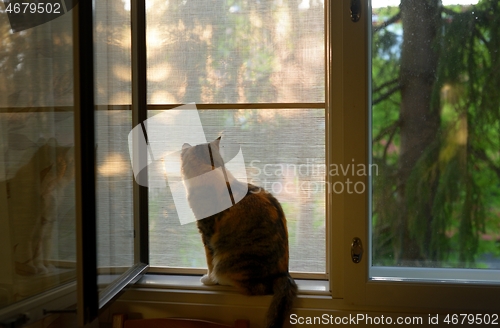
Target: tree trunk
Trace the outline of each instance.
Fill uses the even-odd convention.
[[[401,0],[401,15],[403,27],[403,41],[401,55],[400,77],[402,102],[400,111],[401,127],[400,133],[401,143],[399,162],[398,187],[398,200],[401,211],[396,232],[395,252],[397,264],[416,265],[415,261],[425,260],[427,256],[422,251],[419,244],[411,234],[410,230],[408,209],[406,199],[408,178],[418,161],[425,152],[437,139],[440,122],[439,111],[439,93],[435,92],[438,59],[437,46],[435,42],[440,24],[440,0]],[[426,227],[430,227],[432,219],[432,202],[433,197],[429,197],[427,206],[421,209],[428,221]],[[425,240],[429,238],[431,231],[427,229]]]

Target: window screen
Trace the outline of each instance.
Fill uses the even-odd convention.
[[[231,105],[198,110],[207,140],[212,140],[221,135],[240,145],[243,153],[249,181],[264,188],[275,195],[282,204],[287,217],[290,237],[290,271],[315,272],[326,272],[325,217],[325,70],[324,7],[321,1],[300,2],[296,1],[235,1],[220,0],[216,1],[147,1],[148,102],[157,106],[186,103]],[[157,166],[150,174],[150,245],[152,266],[197,268],[206,267],[201,239],[195,223],[180,225],[163,169]],[[251,108],[251,104],[266,104],[257,108]],[[149,110],[150,117],[161,111]]]

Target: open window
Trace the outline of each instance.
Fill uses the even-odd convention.
[[[2,257],[11,263],[0,270],[0,320],[21,311],[38,296],[60,302],[49,305],[55,310],[78,301],[80,324],[92,322],[108,302],[149,270],[121,301],[165,302],[181,314],[205,304],[207,309],[235,304],[234,311],[263,308],[264,301],[250,301],[223,288],[201,286],[197,279],[206,266],[200,237],[194,223],[180,224],[164,165],[158,160],[144,172],[148,187],[136,184],[130,161],[128,135],[135,126],[186,103],[195,102],[207,141],[222,135],[242,147],[248,180],[265,188],[280,200],[288,219],[291,252],[290,269],[299,284],[298,308],[305,312],[315,309],[398,311],[412,309],[495,311],[498,291],[498,239],[499,129],[498,72],[497,1],[482,0],[473,7],[440,5],[440,1],[407,0],[399,7],[381,8],[366,1],[189,1],[101,0],[80,2],[73,12],[23,32],[11,33],[6,19],[0,22],[3,46],[0,50],[0,100],[0,240]],[[42,239],[53,245],[39,266],[32,261]],[[30,208],[18,200],[25,189],[33,200]],[[36,273],[29,279],[22,274],[30,269]],[[169,143],[161,137],[147,142]],[[44,266],[51,273],[39,275]],[[74,294],[78,279],[78,299]]]
[[[21,315],[40,298],[44,297],[47,310],[75,303],[75,282],[77,274],[77,254],[75,242],[75,157],[74,136],[73,63],[72,18],[71,14],[64,15],[66,7],[49,4],[45,8],[60,17],[44,24],[15,14],[15,4],[7,1],[0,4],[0,33],[1,37],[0,64],[0,255],[2,262],[0,273],[0,323],[12,319],[20,323],[28,319]],[[32,319],[42,316],[42,308],[36,313],[32,312]]]

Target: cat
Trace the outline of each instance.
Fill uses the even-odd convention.
[[[72,147],[59,146],[54,138],[37,149],[28,162],[18,170],[13,178],[6,181],[8,211],[12,228],[13,248],[15,271],[18,275],[27,276],[46,274],[54,269],[49,259],[52,249],[52,236],[58,213],[58,209],[66,188],[74,178],[74,152]]]
[[[280,204],[276,198],[262,188],[248,184],[248,190],[241,200],[225,210],[205,218],[200,217],[199,210],[207,191],[212,195],[208,198],[227,197],[227,192],[223,190],[227,185],[229,191],[242,182],[238,181],[226,170],[219,150],[221,137],[212,142],[193,146],[184,143],[181,153],[182,174],[187,194],[188,202],[197,219],[197,226],[201,235],[205,250],[208,269],[207,273],[201,278],[201,282],[206,285],[220,284],[233,286],[246,295],[261,295],[274,294],[267,315],[267,327],[271,328],[282,327],[286,317],[290,311],[297,293],[297,287],[288,270],[289,254],[286,218]],[[215,184],[211,178],[188,180],[218,168],[222,168],[216,178],[227,182]]]

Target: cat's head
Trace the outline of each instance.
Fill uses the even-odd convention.
[[[220,146],[221,136],[209,143],[192,146],[186,143],[182,146],[181,157],[182,174],[185,179],[189,179],[201,175],[224,165],[224,163],[220,153]]]

